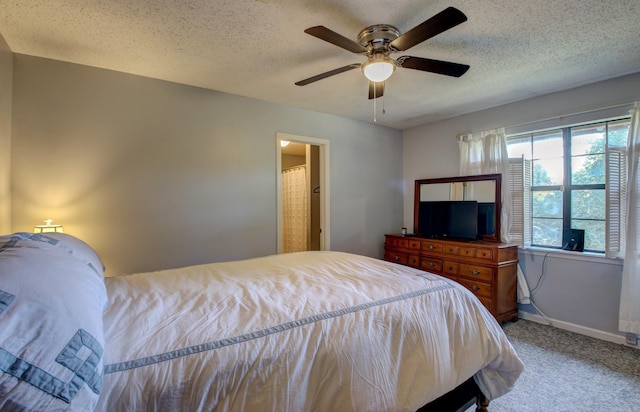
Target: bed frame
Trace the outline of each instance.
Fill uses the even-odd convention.
[[[472,377],[454,389],[419,409],[417,412],[463,412],[473,405],[476,405],[475,412],[488,412],[489,401],[482,393]]]

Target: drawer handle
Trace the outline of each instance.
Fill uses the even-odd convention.
[[[436,264],[432,262],[428,262],[426,265],[431,268],[433,268],[437,265]]]
[[[469,270],[470,274],[475,275],[480,275],[481,272],[476,270],[471,269]]]
[[[430,250],[434,250],[435,248],[436,247],[432,245],[428,245],[428,249]]]
[[[480,289],[481,288],[475,285],[471,285],[470,287],[469,285],[469,289],[473,290],[471,291],[476,291]]]
[[[394,259],[397,260],[395,261],[400,260],[400,256],[396,255],[395,254]]]

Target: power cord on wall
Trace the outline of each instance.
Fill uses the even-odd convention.
[[[530,297],[530,303],[536,310],[543,319],[547,322],[546,325],[552,326],[556,327],[555,326],[551,320],[551,319],[546,316],[542,311],[535,303],[532,297]]]
[[[550,251],[544,254],[542,265],[541,268],[541,273],[534,287],[530,291],[530,295],[529,299],[531,304],[547,323],[547,325],[551,326],[555,326],[551,320],[551,319],[547,317],[545,313],[535,304],[534,298],[534,294],[537,289],[541,287],[544,278],[546,274],[546,267],[548,256],[554,252]]]
[[[545,253],[541,267],[541,273],[537,281],[535,286],[529,291],[532,296],[534,292],[541,286],[542,282],[543,279],[546,273],[545,270],[548,256],[552,253],[554,252],[550,251],[549,251]]]

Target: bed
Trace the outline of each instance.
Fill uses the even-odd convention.
[[[480,407],[511,390],[524,367],[497,322],[471,293],[450,280],[425,272],[376,259],[340,252],[303,252],[130,275],[104,278],[101,258],[85,243],[71,235],[19,233],[0,237],[0,410],[188,411],[378,411],[455,410],[477,396]]]

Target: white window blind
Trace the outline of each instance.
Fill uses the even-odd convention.
[[[509,160],[509,183],[511,190],[511,214],[510,241],[524,247],[530,246],[531,240],[531,193],[530,189],[531,175],[531,161],[520,158],[513,158]]]
[[[618,148],[609,148],[607,152],[606,171],[607,184],[606,197],[606,233],[607,237],[606,242],[606,251],[605,253],[607,257],[622,257],[623,252],[622,247],[625,236],[625,225],[623,220],[626,215],[626,188],[627,184],[626,179],[626,154],[624,149]]]

